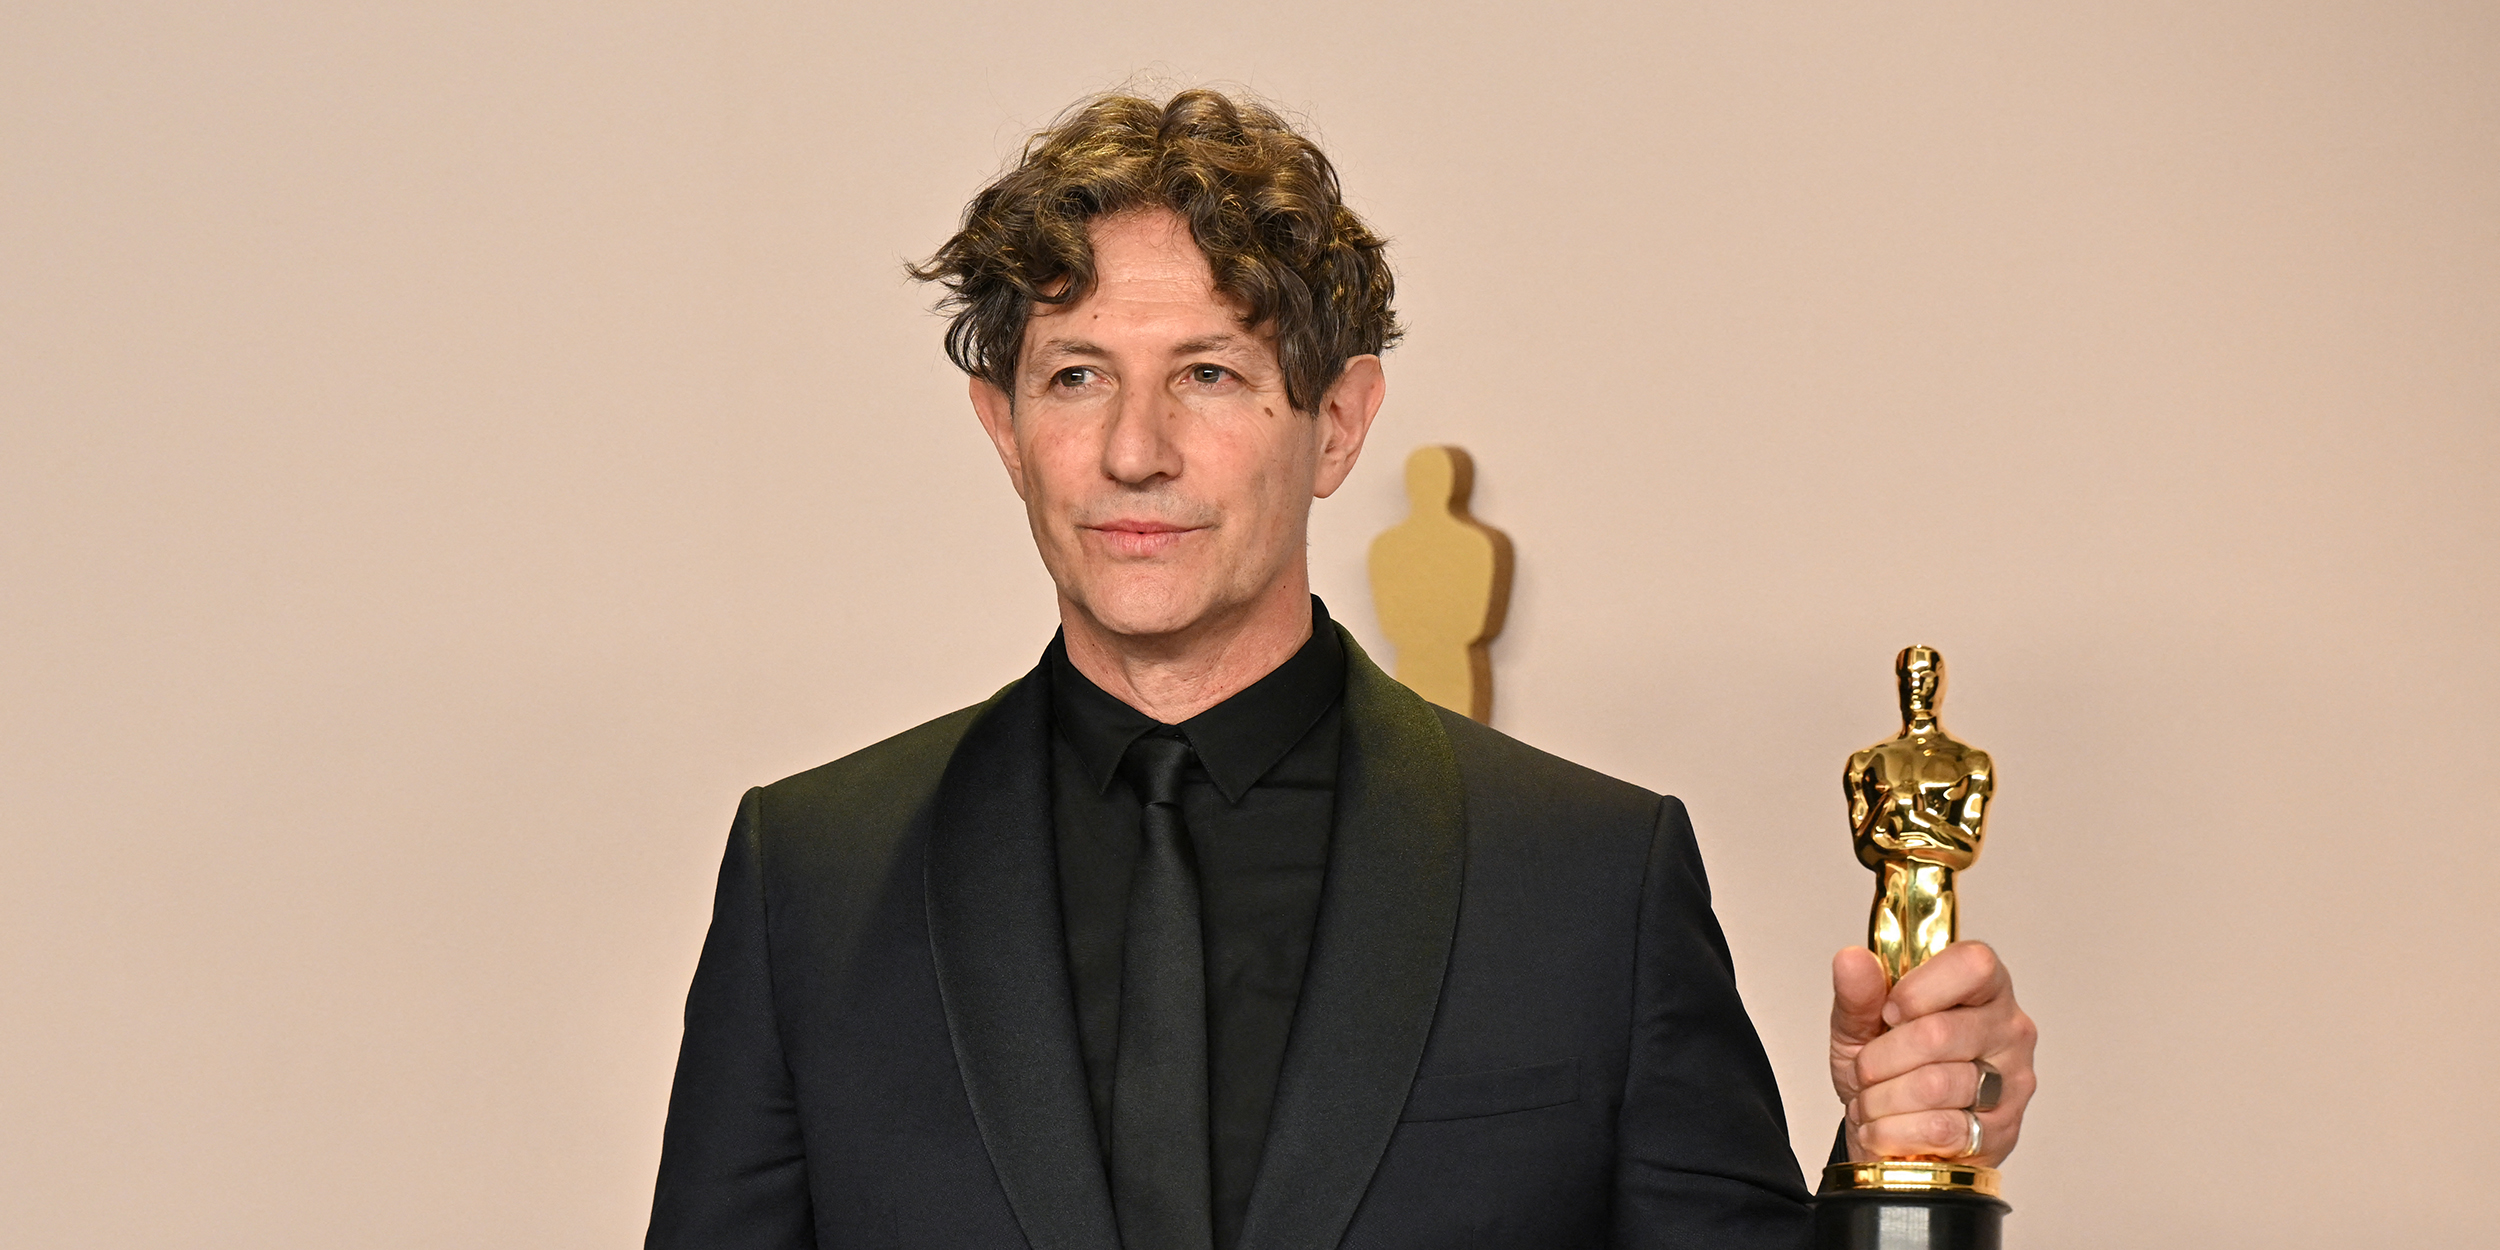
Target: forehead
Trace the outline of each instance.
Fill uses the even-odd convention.
[[[1167,209],[1155,208],[1100,217],[1088,226],[1095,259],[1095,284],[1083,299],[1068,305],[1036,304],[1026,338],[1027,358],[1063,354],[1068,346],[1081,343],[1103,351],[1174,350],[1205,347],[1212,338],[1241,339],[1246,346],[1264,339],[1244,332],[1241,304],[1217,288],[1210,264],[1181,217]]]
[[[1099,283],[1106,286],[1115,283],[1170,291],[1175,294],[1212,297],[1216,294],[1211,265],[1194,239],[1185,220],[1171,210],[1158,207],[1098,217],[1088,224],[1088,236],[1094,250]]]

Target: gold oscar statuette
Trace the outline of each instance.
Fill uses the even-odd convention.
[[[1911,646],[1896,658],[1902,728],[1897,735],[1850,755],[1843,776],[1856,856],[1877,875],[1867,943],[1894,982],[1958,938],[1957,873],[1972,866],[1980,852],[1996,775],[1989,754],[1949,736],[1937,718],[1945,683],[1943,659],[1933,647]],[[1819,1194],[1817,1245],[1828,1247],[1996,1247],[2003,1213],[1998,1171],[1967,1160],[1915,1158],[1838,1163],[1826,1168]]]

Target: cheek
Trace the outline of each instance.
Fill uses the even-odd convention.
[[[1320,456],[1318,443],[1312,436],[1313,420],[1288,411],[1279,421],[1282,428],[1277,430],[1269,448],[1262,480],[1262,491],[1277,509],[1279,523],[1290,525],[1299,516],[1311,497],[1316,481]]]
[[[1243,540],[1260,547],[1293,548],[1305,517],[1314,477],[1315,459],[1308,445],[1300,440],[1298,428],[1289,432],[1291,437],[1260,438],[1256,447],[1242,447],[1235,480],[1239,483],[1236,506],[1253,513],[1252,523],[1241,527]]]
[[[1089,457],[1079,440],[1067,436],[1066,431],[1045,428],[1018,440],[1030,504],[1038,506],[1063,502],[1077,494],[1094,475],[1095,459]]]
[[[1280,509],[1279,505],[1292,499],[1294,481],[1301,471],[1296,450],[1274,439],[1246,434],[1226,442],[1207,461],[1209,483],[1220,480],[1222,493],[1231,507],[1248,510],[1255,518],[1257,528],[1270,528]]]

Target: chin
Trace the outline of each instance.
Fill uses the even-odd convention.
[[[1149,637],[1181,633],[1220,612],[1224,605],[1205,586],[1175,585],[1163,578],[1114,578],[1086,588],[1077,601],[1105,629],[1124,636]]]
[[[1130,602],[1115,598],[1107,604],[1088,604],[1091,614],[1107,631],[1127,637],[1155,637],[1182,633],[1211,615],[1203,606],[1169,601],[1149,602]]]

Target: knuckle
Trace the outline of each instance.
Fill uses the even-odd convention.
[[[1961,1078],[1950,1069],[1941,1065],[1929,1065],[1917,1071],[1913,1084],[1914,1093],[1924,1105],[1938,1107],[1950,1105],[1962,1083]]]
[[[1922,1017],[1913,1023],[1911,1039],[1922,1052],[1938,1052],[1949,1046],[1952,1042],[1955,1030],[1952,1015],[1947,1011]]]
[[[2038,1038],[2038,1025],[2027,1013],[2017,1012],[2012,1025],[2013,1034],[2018,1044],[2027,1049],[2035,1046]]]

